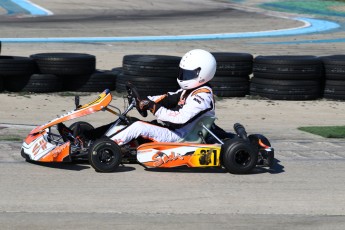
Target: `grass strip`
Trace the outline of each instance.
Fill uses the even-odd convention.
[[[279,1],[260,4],[260,6],[266,9],[285,12],[289,12],[305,14],[312,14],[328,16],[334,16],[345,17],[345,13],[343,9],[344,5],[344,1],[333,1],[335,0],[329,1],[320,0],[304,1],[289,0],[287,1]]]
[[[345,126],[311,126],[309,127],[300,127],[298,128],[299,130],[311,133],[317,135],[327,138],[345,138]]]
[[[15,135],[0,135],[0,141],[23,141],[23,137],[22,137]]]

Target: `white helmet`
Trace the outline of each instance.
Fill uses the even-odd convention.
[[[188,52],[183,56],[181,60],[179,65],[180,71],[177,81],[181,88],[186,90],[195,88],[208,82],[213,78],[216,71],[216,60],[212,54],[204,50],[199,49],[195,49]]]

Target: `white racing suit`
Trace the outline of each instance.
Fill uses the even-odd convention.
[[[163,122],[163,126],[156,125],[141,121],[137,121],[123,129],[119,131],[114,127],[113,127],[107,131],[106,136],[113,140],[119,145],[123,145],[140,136],[146,139],[149,139],[156,142],[175,142],[184,137],[192,128],[199,118],[206,116],[215,116],[215,109],[214,98],[212,90],[209,86],[205,85],[191,90],[183,90],[181,89],[175,92],[170,92],[164,95],[156,96],[148,96],[149,100],[156,102],[154,114],[159,121]]]

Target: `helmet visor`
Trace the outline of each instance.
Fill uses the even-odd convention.
[[[178,77],[179,80],[189,80],[197,78],[199,75],[201,69],[200,67],[194,70],[188,70],[180,68],[179,76]]]

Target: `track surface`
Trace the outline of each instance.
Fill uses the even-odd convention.
[[[88,164],[52,164],[40,165],[27,163],[20,156],[20,142],[0,141],[0,229],[178,229],[345,229],[345,183],[345,144],[343,140],[328,140],[295,131],[296,125],[317,123],[317,119],[327,119],[341,125],[344,104],[336,102],[322,102],[325,110],[314,112],[312,103],[302,104],[299,111],[288,111],[292,104],[281,102],[277,110],[268,102],[266,114],[256,110],[253,101],[236,102],[232,100],[219,101],[218,112],[222,127],[230,129],[233,121],[240,118],[253,130],[261,130],[270,135],[277,154],[277,165],[273,170],[258,169],[252,175],[231,175],[220,169],[196,170],[191,169],[157,170],[146,170],[140,166],[130,164],[123,166],[119,172],[107,174],[96,173]],[[243,5],[232,5],[227,2],[213,1],[177,1],[172,4],[167,1],[96,1],[48,1],[40,0],[34,2],[54,12],[54,16],[47,18],[27,18],[0,16],[1,37],[10,37],[125,36],[214,33],[225,32],[245,32],[301,27],[301,22],[270,16],[266,12]],[[340,38],[344,36],[343,30],[336,30],[325,33],[287,37],[188,42],[177,42],[102,44],[6,44],[3,48],[3,55],[28,55],[38,52],[60,51],[85,52],[97,55],[99,69],[120,66],[123,54],[146,53],[180,55],[193,48],[203,48],[213,51],[246,52],[254,54],[309,54],[320,55],[344,53],[344,45],[337,43],[322,45],[317,44],[289,45],[255,44],[263,42],[270,42]],[[54,100],[67,100],[59,97],[42,99],[39,104],[27,104],[19,109],[15,102],[27,99],[19,97],[8,100],[5,96],[3,109],[0,113],[0,122],[28,124],[43,123],[56,115]],[[2,125],[1,134],[23,134],[29,132],[27,128]],[[241,108],[254,112],[260,121],[246,118],[255,116],[239,109]],[[234,6],[248,11],[234,10]],[[342,18],[336,21],[343,25]],[[229,119],[229,111],[234,113]],[[298,116],[300,120],[292,122]]]
[[[0,204],[1,209],[0,219],[3,227],[11,229],[45,229],[49,228],[56,229],[74,228],[79,229],[98,227],[102,229],[131,228],[143,229],[149,227],[155,229],[167,228],[200,229],[208,229],[213,226],[217,229],[229,229],[229,225],[239,229],[246,227],[258,229],[275,229],[279,224],[279,229],[343,229],[345,225],[344,214],[345,200],[343,194],[345,174],[345,156],[344,151],[345,143],[340,141],[313,141],[309,140],[281,141],[272,141],[277,150],[278,163],[273,170],[258,169],[251,175],[231,175],[220,169],[202,169],[146,170],[140,166],[128,164],[120,168],[119,172],[108,174],[98,174],[87,164],[53,164],[37,165],[24,162],[18,154],[19,144],[1,142],[0,147],[2,151],[0,160],[1,170],[0,176],[2,188],[0,192],[1,199]]]

